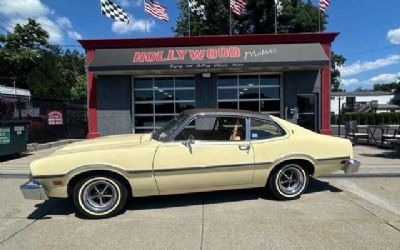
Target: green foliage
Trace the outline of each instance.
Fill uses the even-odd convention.
[[[331,124],[334,125],[338,124],[338,117],[335,115],[331,115]]]
[[[239,17],[232,13],[232,29],[234,34],[274,33],[275,29],[275,7],[274,0],[247,0],[246,10],[248,11],[243,15]],[[278,16],[278,33],[311,32],[319,31],[318,22],[319,9],[309,1],[295,0],[281,0],[283,8],[282,14]],[[198,4],[202,4],[205,6],[207,21],[202,20],[196,15],[192,13],[190,17],[191,19],[191,35],[220,35],[229,34],[229,1],[223,0],[197,0]],[[188,35],[189,25],[189,14],[188,5],[186,0],[179,0],[178,5],[180,13],[177,19],[177,26],[173,30],[177,36],[184,36]],[[321,15],[321,30],[325,29],[327,15]]]
[[[400,105],[400,86],[398,86],[397,85],[396,91],[395,89],[394,94],[395,94],[391,101],[391,103],[396,105]],[[399,77],[399,82],[398,84],[400,85],[400,79]]]
[[[344,114],[339,117],[336,115],[332,115],[331,118],[331,124],[334,125],[338,124],[339,120],[340,119],[344,119],[342,120],[347,121],[356,120],[358,124],[363,125],[378,125],[382,124],[391,125],[396,125],[400,123],[400,113],[398,112],[388,112],[386,113],[348,113]],[[339,123],[344,125],[344,122]]]
[[[301,0],[281,0],[283,9],[281,14],[277,19],[277,33],[314,32],[319,32],[318,21],[320,13],[318,6],[312,4],[310,0],[305,1]],[[246,5],[247,12],[243,15],[239,17],[232,13],[232,34],[262,34],[275,32],[275,0],[247,0]],[[191,12],[190,19],[190,32],[192,36],[211,35],[226,35],[230,34],[229,1],[225,0],[197,0],[198,4],[203,4],[205,8],[206,21],[202,20],[195,14]],[[189,13],[187,0],[178,0],[178,5],[180,13],[177,19],[177,25],[173,30],[176,36],[189,36]],[[332,84],[334,91],[341,91],[339,87],[339,83],[340,72],[337,67],[344,65],[346,59],[343,56],[332,53],[332,69],[331,74]],[[327,22],[327,15],[321,15],[320,18],[321,25],[320,29],[324,32]]]
[[[344,65],[344,64],[346,60],[343,55],[338,55],[333,52],[331,54],[332,67],[331,72],[331,79],[332,91],[337,92],[341,92],[344,90],[340,88],[340,82],[339,77],[340,79],[340,74],[339,67]]]
[[[85,74],[84,61],[84,56],[78,52],[64,51],[58,46],[49,45],[48,41],[49,35],[36,21],[29,19],[28,23],[24,25],[17,24],[13,32],[6,35],[0,35],[0,77],[16,79],[16,86],[28,89],[36,96],[65,99],[80,99],[85,98],[86,91],[83,87]]]
[[[374,91],[385,91],[390,92],[395,91],[400,88],[400,81],[399,83],[393,82],[394,83],[382,84],[375,84],[373,88]]]
[[[368,113],[366,117],[366,119],[365,123],[367,123],[371,125],[377,125],[375,119],[375,118],[377,114],[375,113]]]

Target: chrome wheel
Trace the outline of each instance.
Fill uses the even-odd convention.
[[[102,213],[107,211],[111,209],[116,205],[118,198],[118,194],[116,188],[113,183],[109,182],[108,180],[102,179],[97,179],[87,184],[84,188],[82,192],[81,200],[82,200],[85,207],[89,210],[98,213]]]
[[[296,194],[301,193],[304,188],[305,182],[305,175],[303,169],[299,166],[295,164],[291,164],[284,166],[278,173],[278,175],[276,180],[280,191],[285,195],[291,196]]]

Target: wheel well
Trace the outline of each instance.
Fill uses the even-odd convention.
[[[68,183],[68,187],[67,189],[68,193],[68,197],[72,197],[73,191],[74,186],[81,180],[84,178],[95,175],[102,175],[112,177],[120,181],[126,187],[129,194],[130,195],[132,195],[132,191],[131,186],[128,180],[122,175],[111,171],[103,170],[93,170],[85,172],[84,172],[77,175],[72,178]]]
[[[285,164],[292,163],[298,164],[299,165],[305,168],[305,170],[309,175],[313,176],[315,168],[313,164],[310,162],[306,160],[302,159],[289,159],[291,160],[286,160],[282,162],[281,162],[275,166],[273,168],[269,174],[269,175],[267,179],[266,186],[269,186],[270,182],[270,177],[273,173],[275,171],[281,166]]]
[[[303,167],[304,167],[305,171],[310,175],[314,175],[315,168],[313,164],[310,161],[302,159],[289,159],[291,160],[286,160],[280,163],[273,168],[273,171],[277,169],[281,166],[285,164],[291,163],[295,163]]]

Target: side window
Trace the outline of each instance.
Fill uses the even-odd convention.
[[[251,119],[251,127],[250,136],[251,140],[260,140],[283,136],[285,133],[279,126],[272,121]]]
[[[186,140],[192,137],[196,140],[205,141],[240,141],[245,140],[246,132],[246,123],[244,118],[230,117],[204,116],[197,117],[189,124],[176,136],[175,141],[179,141]]]

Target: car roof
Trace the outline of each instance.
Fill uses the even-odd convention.
[[[189,109],[182,112],[184,113],[192,116],[199,115],[219,115],[236,116],[240,116],[256,118],[261,119],[269,119],[269,115],[258,112],[245,110],[229,109],[219,109],[213,108],[215,109],[205,108],[202,108],[198,109]]]

